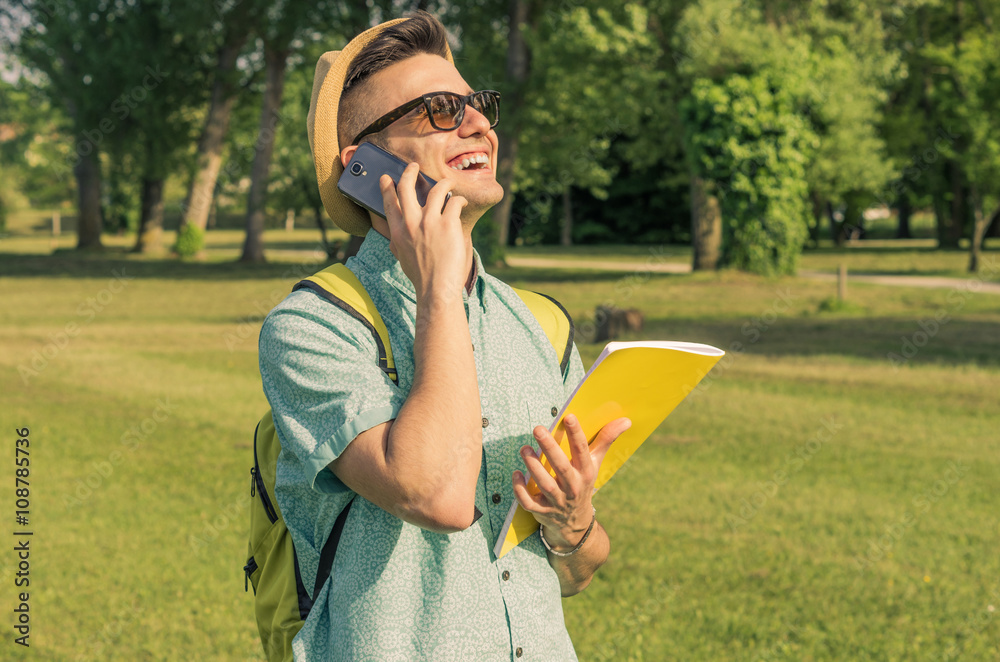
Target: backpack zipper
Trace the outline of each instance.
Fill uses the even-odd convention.
[[[249,591],[249,580],[252,574],[257,571],[258,567],[254,558],[252,556],[244,567],[245,577],[245,592]],[[257,590],[254,587],[255,595]]]
[[[256,490],[261,500],[268,518],[272,524],[278,520],[278,516],[266,490],[263,479],[260,472],[257,452],[256,437],[257,431],[255,431],[254,448],[254,467],[251,471],[252,478],[256,486]]]

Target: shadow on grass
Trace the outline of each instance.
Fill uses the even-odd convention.
[[[912,319],[888,317],[832,317],[817,315],[807,317],[781,318],[765,330],[742,322],[687,319],[681,318],[648,320],[642,337],[703,342],[733,352],[733,343],[741,343],[735,351],[749,354],[781,357],[800,356],[838,355],[885,362],[887,369],[894,369],[890,353],[898,357],[894,360],[914,366],[926,364],[969,365],[1000,367],[1000,337],[995,321],[955,318],[943,324],[934,322],[930,316]]]
[[[108,278],[123,270],[128,277],[138,278],[188,280],[295,279],[305,277],[328,266],[332,261],[324,259],[318,262],[271,261],[260,264],[243,263],[236,261],[213,262],[183,261],[169,257],[158,259],[134,256],[122,250],[106,249],[99,252],[58,251],[51,255],[0,254],[0,277],[26,277]],[[560,268],[496,268],[487,271],[506,282],[613,282],[636,271],[588,271]]]
[[[267,262],[260,264],[243,263],[236,261],[215,262],[181,261],[175,258],[152,259],[135,257],[121,250],[107,249],[101,252],[83,253],[75,251],[57,252],[51,255],[0,254],[0,277],[38,277],[105,278],[113,277],[115,270],[133,278],[145,278],[187,280],[295,279],[305,277],[331,264],[328,259],[314,264],[309,262]]]

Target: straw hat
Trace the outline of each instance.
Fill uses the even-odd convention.
[[[353,39],[340,51],[331,51],[324,54],[317,63],[307,121],[308,139],[314,162],[320,194],[327,213],[337,226],[352,235],[365,236],[371,227],[370,218],[367,211],[342,195],[336,187],[344,168],[341,161],[337,127],[338,109],[346,75],[352,61],[362,49],[372,41],[386,28],[406,20],[402,18],[389,21],[367,30]],[[451,53],[446,44],[447,61],[454,63]]]

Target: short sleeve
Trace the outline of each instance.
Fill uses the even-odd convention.
[[[282,449],[292,452],[307,473],[306,477],[314,489],[321,492],[340,492],[348,489],[327,467],[358,434],[396,417],[405,399],[400,390],[379,367],[377,347],[371,333],[363,323],[309,291],[299,291],[289,296],[268,315],[262,327],[259,343],[259,358],[263,389],[269,402]]]
[[[585,372],[580,354],[574,341],[572,347],[570,357],[563,380],[564,388],[564,398],[568,400],[569,397],[584,378]]]

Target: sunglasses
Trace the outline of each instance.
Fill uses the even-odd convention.
[[[403,117],[422,104],[433,128],[440,131],[449,131],[457,129],[463,122],[466,106],[470,105],[478,112],[485,116],[490,123],[491,128],[497,125],[499,118],[499,103],[500,93],[492,90],[484,90],[465,95],[444,91],[425,94],[402,105],[377,119],[354,138],[352,144],[358,144],[361,139],[371,134],[379,132]]]

